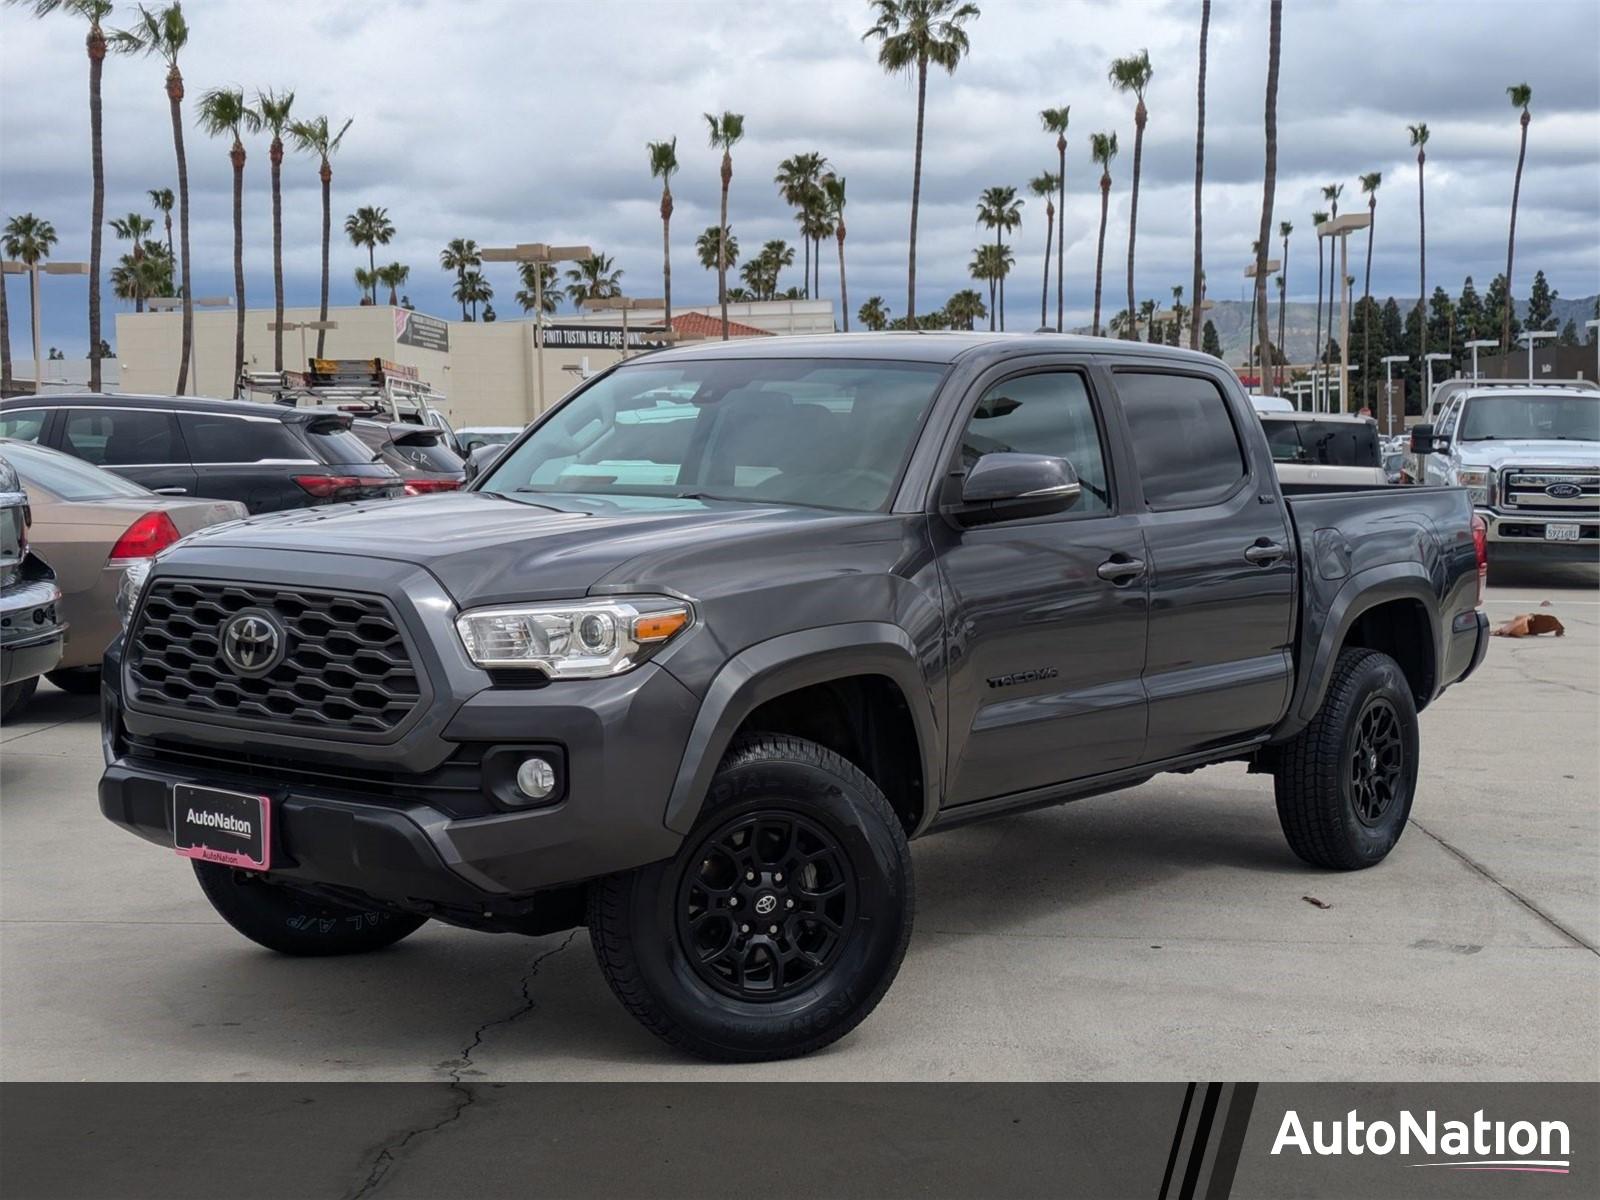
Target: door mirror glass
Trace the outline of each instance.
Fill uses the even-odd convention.
[[[1438,446],[1435,437],[1435,427],[1430,424],[1420,424],[1410,429],[1410,448],[1412,453],[1425,455],[1438,452]]]
[[[1009,519],[1047,515],[1065,511],[1078,501],[1082,488],[1075,470],[1067,459],[1049,455],[1011,452],[997,452],[983,455],[968,472],[962,484],[960,507],[951,514],[961,524],[974,525]]]

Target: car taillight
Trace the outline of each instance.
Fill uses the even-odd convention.
[[[1472,518],[1472,532],[1478,572],[1477,605],[1481,606],[1484,602],[1488,563],[1487,538],[1487,524],[1484,517],[1475,513]]]
[[[460,481],[452,479],[419,479],[407,480],[404,489],[407,495],[418,495],[453,490],[457,490],[461,485]]]
[[[109,556],[112,561],[152,557],[178,540],[182,535],[167,514],[161,511],[153,511],[145,514],[134,521],[115,543]]]
[[[310,495],[321,498],[330,497],[341,491],[355,488],[372,487],[380,487],[389,481],[358,476],[334,475],[300,475],[294,477],[295,482]]]

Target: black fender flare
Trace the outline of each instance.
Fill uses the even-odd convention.
[[[736,654],[717,672],[703,698],[668,799],[663,823],[676,832],[686,835],[693,826],[713,776],[737,729],[747,716],[766,701],[803,687],[851,676],[882,675],[895,682],[905,699],[915,727],[923,775],[923,818],[918,828],[925,828],[938,810],[943,784],[943,758],[934,703],[912,639],[901,627],[883,622],[855,622],[796,631],[755,644]]]
[[[1304,619],[1314,627],[1319,619],[1321,631],[1313,647],[1302,634],[1299,677],[1289,711],[1272,735],[1274,741],[1294,735],[1313,718],[1323,702],[1339,651],[1355,622],[1366,612],[1379,605],[1398,600],[1412,600],[1421,604],[1426,612],[1432,639],[1427,647],[1430,657],[1432,684],[1430,695],[1421,697],[1420,707],[1439,691],[1438,666],[1444,659],[1446,632],[1441,621],[1434,583],[1420,562],[1398,562],[1371,567],[1348,577],[1326,602],[1308,604]]]

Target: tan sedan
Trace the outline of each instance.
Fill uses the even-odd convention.
[[[15,469],[31,502],[30,544],[54,570],[63,595],[61,612],[68,629],[61,663],[45,677],[64,690],[89,694],[98,690],[98,669],[104,650],[120,630],[115,598],[125,568],[134,560],[151,557],[182,536],[200,528],[244,517],[248,510],[239,502],[164,496],[73,457],[26,442],[0,438],[0,451]]]

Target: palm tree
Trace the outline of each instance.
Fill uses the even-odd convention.
[[[139,257],[132,253],[124,254],[118,265],[108,273],[114,295],[119,299],[133,302],[141,312],[144,300],[151,296],[171,294],[171,265],[164,248],[159,242],[147,247]]]
[[[1277,344],[1280,358],[1279,367],[1275,374],[1277,385],[1281,392],[1284,383],[1282,367],[1282,360],[1287,357],[1285,349],[1286,297],[1287,271],[1289,258],[1289,238],[1293,230],[1292,223],[1282,220],[1279,225],[1279,234],[1282,242],[1281,271],[1277,279],[1280,296],[1278,319],[1278,335]]]
[[[967,288],[958,291],[952,295],[945,307],[945,314],[951,327],[972,330],[976,321],[985,318],[987,313],[982,295],[974,289]]]
[[[1070,106],[1041,110],[1040,117],[1045,131],[1056,134],[1055,144],[1058,152],[1058,169],[1056,176],[1059,204],[1056,208],[1058,225],[1056,236],[1057,315],[1055,328],[1058,333],[1064,330],[1064,288],[1065,194],[1067,132],[1070,114]],[[1048,278],[1048,252],[1049,235],[1047,233],[1046,274]],[[1042,316],[1041,325],[1045,323]]]
[[[231,136],[230,160],[233,171],[233,258],[236,299],[235,360],[233,378],[235,385],[244,371],[246,302],[243,260],[243,182],[246,153],[241,136],[242,130],[259,131],[261,124],[259,114],[246,103],[242,89],[219,88],[210,90],[202,96],[199,108],[200,126],[209,136]]]
[[[813,243],[817,240],[811,231],[819,225],[817,218],[821,196],[821,178],[828,166],[826,158],[818,152],[796,154],[780,162],[774,181],[783,199],[797,210],[797,222],[801,229],[804,246],[804,289],[807,299],[812,297],[812,257]],[[820,252],[820,243],[815,247]]]
[[[181,246],[180,289],[182,308],[180,360],[175,391],[181,395],[186,389],[193,342],[193,297],[190,274],[189,209],[187,164],[183,135],[182,103],[185,95],[183,78],[178,65],[178,56],[185,46],[190,32],[178,0],[153,13],[142,4],[138,6],[139,20],[132,29],[114,31],[110,42],[118,52],[160,56],[168,65],[165,87],[169,102],[178,177],[177,204],[179,215],[179,241]]]
[[[257,91],[256,109],[262,124],[272,135],[269,151],[272,211],[274,301],[274,371],[283,371],[284,293],[282,262],[282,215],[281,170],[284,153],[283,135],[290,130],[294,93],[290,91],[279,93]]]
[[[835,229],[829,213],[826,197],[820,185],[808,195],[803,209],[798,217],[803,239],[815,246],[811,267],[813,276],[802,293],[805,298],[820,297],[820,247],[822,240],[835,236]]]
[[[28,268],[30,288],[30,309],[35,392],[40,392],[42,377],[38,279],[39,264],[49,257],[52,249],[59,239],[52,224],[30,212],[18,215],[7,222],[0,236],[0,247],[7,258],[20,261]],[[4,286],[0,276],[0,287]]]
[[[1502,315],[1501,345],[1505,353],[1502,360],[1505,367],[1505,374],[1509,377],[1511,338],[1513,261],[1514,257],[1516,220],[1520,196],[1520,186],[1526,153],[1528,130],[1531,119],[1529,108],[1531,100],[1531,88],[1526,82],[1506,88],[1512,107],[1520,109],[1520,141],[1511,207],[1506,270],[1506,300]]]
[[[102,144],[101,78],[107,43],[101,23],[112,11],[112,0],[6,0],[6,4],[28,3],[36,17],[42,18],[61,11],[76,19],[87,21],[86,49],[89,62],[89,91],[92,185],[88,309],[89,345],[94,349],[101,345],[101,295],[100,286],[104,206],[104,170]],[[89,358],[89,390],[99,392],[102,386],[101,356],[92,349]]]
[[[523,287],[514,296],[524,312],[533,312],[537,309],[542,309],[542,315],[552,315],[558,310],[561,294],[556,267],[550,263],[521,262],[518,267]]]
[[[1110,165],[1118,153],[1117,133],[1111,132],[1091,134],[1091,149],[1093,161],[1101,166],[1100,190],[1101,194],[1101,212],[1096,263],[1092,333],[1099,337],[1102,293],[1103,265],[1109,196],[1111,185]]]
[[[1020,210],[1024,202],[1018,198],[1014,187],[1001,185],[988,188],[981,194],[977,207],[978,224],[995,231],[995,246],[1001,247],[1003,235],[1018,227],[1021,221]],[[990,286],[998,288],[998,301],[995,305],[998,316],[1000,330],[1004,331],[1004,272],[996,272]],[[995,326],[995,313],[990,313],[991,331]],[[991,292],[991,301],[996,298]]]
[[[1419,297],[1417,303],[1419,338],[1419,362],[1426,366],[1427,341],[1425,244],[1425,199],[1424,182],[1425,148],[1429,138],[1429,128],[1424,122],[1408,126],[1410,143],[1417,151],[1419,212]],[[1509,292],[1508,288],[1508,311],[1509,307]]]
[[[347,217],[344,226],[344,230],[351,243],[358,247],[365,246],[369,251],[369,264],[368,273],[373,281],[369,295],[372,303],[376,305],[377,270],[375,262],[375,247],[379,244],[389,245],[395,234],[395,228],[387,216],[387,208],[375,206],[362,206]]]
[[[587,300],[615,297],[621,295],[620,280],[623,271],[615,267],[612,257],[599,252],[579,261],[565,272],[568,280],[567,295],[580,310]]]
[[[1337,244],[1333,237],[1327,238],[1328,250],[1327,278],[1328,282],[1327,304],[1328,326],[1328,341],[1332,340],[1335,318],[1335,295],[1337,276],[1337,265],[1335,260]],[[1344,184],[1327,185],[1321,189],[1323,198],[1331,204],[1331,220],[1338,217],[1338,204]],[[1327,366],[1326,340],[1318,343],[1318,361]],[[1328,403],[1331,412],[1331,397],[1326,376],[1324,376],[1324,398]]]
[[[1139,188],[1142,162],[1142,142],[1147,121],[1147,113],[1144,96],[1153,72],[1146,49],[1137,54],[1113,60],[1107,77],[1115,90],[1126,93],[1131,92],[1136,96],[1135,119],[1135,139],[1130,208],[1130,224],[1127,278],[1127,291],[1129,311],[1135,310],[1134,287],[1134,270]]]
[[[720,199],[719,249],[717,262],[718,274],[718,290],[723,340],[728,340],[726,280],[729,263],[725,242],[721,236],[728,228],[728,197],[732,174],[731,149],[744,137],[744,116],[725,110],[720,116],[710,113],[703,114],[708,126],[708,138],[711,148],[722,150],[720,177],[721,186]]]
[[[373,297],[378,280],[377,270],[357,267],[354,271],[354,279],[361,292],[360,304],[365,305],[376,303]]]
[[[719,270],[719,261],[725,258],[726,266],[731,267],[737,263],[739,256],[738,240],[730,227],[724,225],[720,231],[717,226],[708,226],[696,240],[695,244],[698,260],[704,269]]]
[[[1049,288],[1051,246],[1056,226],[1055,197],[1061,182],[1060,175],[1047,171],[1029,181],[1029,190],[1036,196],[1046,200],[1047,240],[1044,257],[1043,280],[1041,298],[1041,329],[1048,328],[1047,308]]]
[[[830,173],[822,179],[822,185],[827,217],[834,227],[839,259],[842,328],[845,333],[849,331],[848,293],[846,278],[845,255],[846,228],[844,218],[846,202],[846,178]]]
[[[478,246],[473,239],[456,238],[451,240],[440,254],[440,265],[442,269],[455,271],[457,278],[455,294],[462,305],[462,320],[468,320],[467,300],[462,293],[466,291],[464,281],[467,272],[480,266],[482,261]]]
[[[1197,89],[1197,122],[1195,168],[1193,296],[1195,303],[1190,317],[1189,346],[1195,350],[1200,350],[1203,290],[1202,219],[1202,195],[1204,168],[1204,143],[1208,37],[1211,0],[1202,0]]]
[[[398,305],[398,291],[409,279],[410,267],[404,264],[394,262],[376,269],[377,282],[390,290],[388,303],[392,307]]]
[[[676,153],[676,136],[667,141],[647,143],[651,176],[662,181],[662,190],[659,210],[663,227],[663,274],[664,324],[670,331],[672,318],[671,285],[670,224],[674,206],[669,180],[679,169]],[[525,312],[535,305],[524,305]]]
[[[858,319],[867,330],[878,332],[886,328],[890,320],[889,311],[881,297],[874,295],[861,306],[857,314]]]
[[[1244,364],[1248,367],[1254,362],[1254,349],[1256,345],[1258,301],[1264,292],[1260,282],[1260,270],[1252,280],[1252,300],[1249,323],[1247,329],[1247,352]],[[1259,263],[1262,259],[1263,242],[1252,241],[1252,262]]]
[[[125,217],[112,219],[109,223],[120,240],[132,241],[131,255],[127,256],[135,263],[143,262],[145,256],[144,241],[154,229],[154,221],[136,212],[130,212]],[[119,292],[119,298],[133,299],[136,312],[143,312],[145,295],[139,288],[140,279],[136,276],[124,276],[132,289],[123,297]]]
[[[308,121],[294,121],[289,130],[298,150],[318,156],[322,206],[321,251],[321,285],[319,323],[327,325],[331,223],[331,159],[340,146],[354,118],[347,119],[335,135],[325,114]],[[318,329],[317,356],[323,357],[326,329]]]
[[[148,189],[148,195],[155,211],[161,214],[164,226],[167,254],[176,263],[176,257],[174,244],[172,215],[176,202],[174,191],[169,188]]]
[[[862,38],[879,40],[878,64],[888,73],[914,73],[917,85],[916,123],[908,257],[907,323],[915,323],[915,297],[917,233],[923,151],[928,66],[936,65],[952,74],[971,46],[963,25],[980,17],[978,6],[966,0],[871,0],[875,22]]]
[[[1371,327],[1373,323],[1371,313],[1367,310],[1370,304],[1370,288],[1377,191],[1382,181],[1382,172],[1371,172],[1360,176],[1361,192],[1368,196],[1369,218],[1363,297],[1363,325],[1362,378],[1363,404],[1370,405],[1370,387],[1374,381],[1369,367],[1370,339]]]
[[[1186,325],[1188,310],[1183,303],[1184,287],[1180,285],[1174,285],[1171,290],[1173,299],[1172,309],[1173,313],[1173,321],[1167,329],[1166,344],[1173,346],[1178,346],[1180,334]]]
[[[465,270],[459,275],[452,294],[463,306],[463,320],[477,321],[477,305],[492,298],[493,288],[477,269]],[[471,316],[466,315],[469,303],[471,307]]]
[[[1259,300],[1257,339],[1262,348],[1265,362],[1270,341],[1267,305],[1267,262],[1269,254],[1277,168],[1277,117],[1276,112],[1280,57],[1282,0],[1271,0],[1269,7],[1269,55],[1266,86],[1265,113],[1265,156],[1263,198],[1256,258],[1255,290]],[[1262,393],[1272,395],[1274,389],[1268,381],[1267,373],[1264,368],[1260,373]]]
[[[1322,247],[1323,236],[1320,232],[1320,226],[1329,220],[1328,212],[1314,211],[1312,215],[1313,231],[1317,237],[1318,261],[1318,274],[1313,366],[1321,361],[1325,344],[1322,337],[1322,286],[1324,271],[1324,259]],[[1316,380],[1313,376],[1312,406],[1313,412],[1317,410]]]

